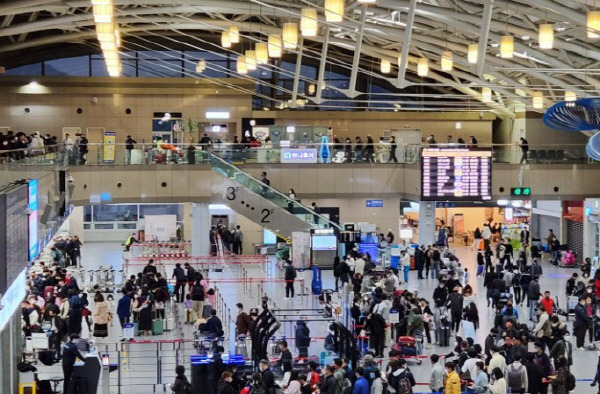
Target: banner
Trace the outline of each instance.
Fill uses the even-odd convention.
[[[115,159],[115,152],[116,132],[109,132],[105,131],[103,138],[103,160],[105,164],[109,164],[114,163]]]
[[[311,263],[311,237],[310,233],[306,232],[292,232],[292,259],[294,267],[298,268],[303,269],[309,268]]]

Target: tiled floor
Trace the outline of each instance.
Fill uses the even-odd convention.
[[[156,382],[170,384],[173,379],[176,362],[187,362],[188,356],[194,353],[191,344],[155,343],[145,343],[126,345],[120,342],[121,329],[116,326],[109,328],[110,337],[98,343],[99,349],[109,349],[113,363],[119,354],[124,366],[121,371],[121,391],[129,394],[150,392]],[[475,278],[475,255],[467,248],[458,246],[455,250],[460,260],[471,274],[470,282],[476,294],[473,298],[480,312],[481,327],[477,332],[477,342],[482,344],[493,322],[493,311],[487,307],[482,278]],[[101,265],[112,265],[117,271],[122,268],[121,246],[115,243],[90,243],[85,244],[82,250],[83,256],[82,260],[84,270],[93,269]],[[245,286],[238,283],[217,283],[218,290],[228,308],[234,313],[236,302],[242,302],[246,309],[259,306],[260,291],[258,283]],[[277,307],[286,309],[319,307],[312,296],[299,296],[291,300],[284,300],[284,285],[280,283],[263,283],[262,289],[273,301]],[[558,294],[564,307],[564,290],[566,281],[574,270],[555,267],[544,263],[544,274],[540,282],[542,291],[550,290],[553,296]],[[574,366],[572,370],[577,379],[592,379],[599,359],[596,351],[574,352]],[[411,272],[408,286],[409,290],[418,290],[420,296],[430,299],[436,283],[432,279],[416,280],[416,272]],[[254,266],[247,268],[246,277],[274,279],[281,278],[281,272],[273,262],[264,267]],[[193,339],[192,326],[179,324],[176,330],[151,338],[141,337],[150,340]],[[224,268],[223,272],[210,274],[211,279],[230,279],[239,278],[245,274],[236,266]],[[425,359],[422,366],[412,365],[411,368],[418,382],[426,383],[429,379],[430,363]],[[308,322],[312,337],[324,337],[328,322]],[[597,393],[589,385],[590,381],[578,381],[576,393]],[[324,288],[334,288],[332,271],[323,271]],[[282,323],[281,335],[293,336],[293,322]],[[59,375],[59,365],[42,368],[42,375]],[[111,392],[117,392],[119,379],[116,372],[111,375]],[[424,351],[427,356],[435,352],[446,354],[450,349],[433,347]],[[322,341],[317,341],[310,349],[310,354],[316,354],[321,351]],[[307,286],[310,287],[310,272],[299,273],[299,278],[305,277]],[[427,385],[415,387],[417,392],[427,392]],[[527,316],[528,312],[526,307],[521,307],[520,316]],[[157,391],[163,391],[163,385],[158,385]],[[176,315],[183,316],[183,311],[179,309]],[[163,372],[159,372],[158,357]],[[84,327],[84,336],[90,335]],[[297,317],[286,318],[291,321]]]

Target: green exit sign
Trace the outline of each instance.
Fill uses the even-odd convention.
[[[517,188],[511,188],[511,195],[514,196],[530,196],[531,194],[531,189],[527,187],[521,187]]]

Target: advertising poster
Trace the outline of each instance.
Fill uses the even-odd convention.
[[[105,164],[109,164],[114,163],[115,159],[115,152],[116,132],[108,132],[104,131],[103,142],[104,146],[103,151],[103,160]]]
[[[296,268],[307,268],[310,266],[311,246],[311,237],[310,233],[304,232],[292,232],[292,259],[293,263]]]

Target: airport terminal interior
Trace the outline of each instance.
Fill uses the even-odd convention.
[[[600,3],[593,0],[64,0],[7,0],[0,7],[0,394],[233,394],[600,393],[600,35]]]

